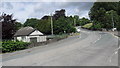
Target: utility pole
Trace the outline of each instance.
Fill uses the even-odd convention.
[[[76,20],[74,16],[74,26],[76,26]]]
[[[112,20],[113,30],[114,32],[114,22],[113,17],[113,13],[111,13]]]
[[[51,14],[51,33],[53,36],[53,24],[52,13]]]

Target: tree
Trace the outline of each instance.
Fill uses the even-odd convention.
[[[92,8],[90,9],[89,16],[91,20],[91,21],[95,22],[93,24],[93,28],[96,24],[96,22],[100,24],[98,25],[101,25],[101,29],[102,28],[110,29],[111,27],[112,22],[110,22],[111,20],[110,21],[111,17],[111,14],[105,13],[110,11],[112,10],[116,12],[113,12],[113,14],[116,15],[116,18],[114,18],[115,20],[113,21],[116,21],[115,25],[116,25],[118,21],[117,20],[118,16],[115,14],[117,14],[116,11],[118,10],[117,5],[118,7],[118,2],[95,2]]]
[[[70,18],[60,17],[58,20],[54,21],[54,27],[53,25],[54,29],[54,34],[63,34],[64,32],[69,33],[75,32],[76,30],[72,24]]]
[[[65,14],[65,9],[62,9],[58,11],[55,11],[55,14],[53,15],[53,19],[56,20],[60,18],[61,17],[66,17]]]
[[[70,25],[71,24],[73,26],[75,26],[75,20],[73,16],[66,16],[65,20],[66,19],[67,19]]]
[[[86,24],[91,23],[89,19],[83,17],[83,19],[82,17],[79,21],[79,25],[82,26]]]
[[[16,19],[13,19],[13,15],[11,14],[12,15],[3,14],[0,16],[1,18],[0,23],[2,23],[2,39],[12,39],[12,38],[16,31],[15,25],[16,21]]]
[[[51,34],[51,24],[50,19],[44,20],[40,19],[42,20],[40,20],[36,23],[35,28],[42,32],[42,33],[47,34]]]
[[[118,23],[119,23],[118,20],[118,15],[116,11],[112,10],[108,11],[107,11],[105,15],[106,21],[106,28],[109,29],[117,27]]]
[[[39,19],[33,18],[29,19],[28,18],[24,24],[24,26],[30,26],[34,28],[35,28],[36,25],[39,21]]]
[[[21,22],[17,22],[16,21],[15,26],[18,31],[22,26],[23,28],[23,24],[21,24]]]
[[[94,26],[97,24],[95,23],[97,20],[102,26],[103,28],[107,25],[103,25],[106,23],[105,20],[104,15],[105,17],[106,10],[104,8],[100,8],[97,10],[92,12],[91,11],[89,15],[92,21],[95,21],[95,22],[93,22],[93,28],[94,30]]]
[[[79,16],[78,15],[74,15],[74,25],[76,26],[80,26]]]

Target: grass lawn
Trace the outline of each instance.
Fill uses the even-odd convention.
[[[86,24],[83,26],[81,27],[86,28],[90,28],[93,24],[94,23],[90,23]]]

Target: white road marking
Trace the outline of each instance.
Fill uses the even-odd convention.
[[[117,51],[114,53],[117,54],[119,52]]]
[[[120,44],[119,47],[113,51],[118,51],[120,48]]]
[[[115,34],[111,33],[112,35],[113,36],[118,39],[120,37],[113,35]]]
[[[100,37],[94,42],[92,43],[95,43],[101,39],[101,34]]]
[[[120,49],[120,44],[119,47],[114,50],[114,52],[109,59],[109,62],[112,62],[112,57],[116,54],[118,54],[118,50]],[[119,39],[119,37],[114,35],[113,33],[110,33],[112,36],[118,39]]]
[[[115,53],[114,53],[110,56],[109,61],[110,62],[112,62],[112,57],[113,57]]]
[[[116,54],[118,54],[118,50],[120,49],[120,45],[118,48],[113,51],[115,51],[111,56],[109,59],[110,63],[112,61],[112,57]]]

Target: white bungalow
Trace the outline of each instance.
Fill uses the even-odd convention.
[[[47,36],[43,35],[44,34],[39,31],[31,27],[25,27],[20,29],[15,33],[14,37],[14,41],[15,40],[26,42],[41,42],[46,41],[46,37]]]

